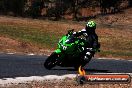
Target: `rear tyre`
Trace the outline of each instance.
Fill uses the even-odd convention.
[[[49,70],[56,66],[57,62],[58,55],[54,52],[46,59],[46,61],[44,63],[44,67]]]

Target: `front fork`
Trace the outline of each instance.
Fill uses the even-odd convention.
[[[60,65],[62,61],[61,60],[63,59],[59,58],[61,53],[63,52],[59,49],[57,49],[54,51],[58,56],[57,64]]]

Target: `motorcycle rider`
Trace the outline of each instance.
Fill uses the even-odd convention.
[[[95,52],[98,51],[99,47],[100,49],[100,43],[98,41],[98,37],[96,33],[95,34],[96,24],[94,21],[88,21],[85,27],[85,28],[80,31],[76,32],[73,33],[73,37],[77,37],[81,36],[84,37],[85,41],[86,39],[87,44],[85,48],[86,52],[85,56],[84,57],[85,60],[90,61],[89,58],[90,58],[91,60],[92,56],[94,56]],[[90,53],[89,53],[89,49],[91,48],[92,53]],[[91,54],[93,55],[91,55],[89,54]]]

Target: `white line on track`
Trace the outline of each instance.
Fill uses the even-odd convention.
[[[105,59],[110,60],[112,59],[113,60],[122,60],[118,58],[99,58],[97,59],[107,60]]]
[[[105,60],[122,60],[124,59],[116,58],[109,58],[101,57],[103,58],[98,58],[96,59]],[[38,55],[34,53],[30,53],[26,55],[31,56]],[[17,53],[15,52],[13,53],[8,53],[6,54],[12,55]],[[51,56],[49,55],[43,54],[39,54],[42,56],[42,55]],[[131,59],[127,60],[124,61],[132,61]],[[1,51],[1,53],[2,53],[2,52]]]
[[[30,53],[26,55],[32,56],[36,54]]]
[[[14,53],[6,53],[12,55],[12,54],[16,54]]]

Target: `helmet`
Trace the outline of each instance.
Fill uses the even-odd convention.
[[[96,28],[96,23],[93,21],[88,21],[86,25],[86,30],[95,30]]]

